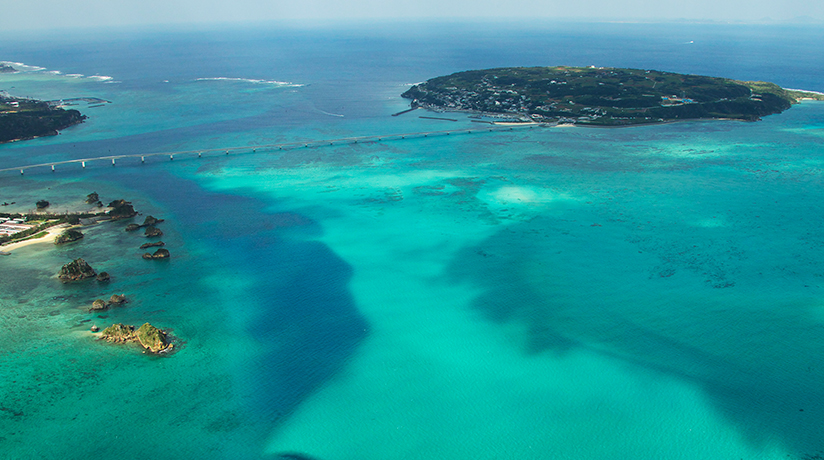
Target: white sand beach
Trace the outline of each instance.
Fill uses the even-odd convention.
[[[6,245],[0,246],[0,252],[10,252],[21,247],[41,243],[53,243],[57,235],[58,235],[71,226],[70,224],[60,224],[46,230],[47,234],[39,238],[34,238],[22,241],[11,243]]]

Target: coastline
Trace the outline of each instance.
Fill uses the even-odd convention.
[[[9,243],[9,244],[0,246],[0,252],[10,252],[16,249],[34,244],[43,243],[54,243],[55,238],[66,229],[71,227],[71,224],[64,223],[45,230],[47,234],[39,238],[34,238],[16,242]]]

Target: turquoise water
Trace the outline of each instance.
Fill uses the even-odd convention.
[[[824,450],[824,397],[820,356],[824,341],[822,236],[824,104],[807,102],[757,123],[695,122],[624,129],[551,128],[161,161],[3,175],[0,201],[16,201],[11,210],[25,210],[41,197],[70,210],[93,190],[105,201],[126,197],[143,213],[167,219],[161,226],[171,261],[142,261],[141,236],[121,231],[128,221],[85,228],[86,238],[69,246],[31,245],[0,260],[0,448],[9,459],[105,457],[132,452],[207,458],[274,458],[291,451],[318,459],[379,459],[814,458]],[[784,86],[814,88],[822,60],[780,60],[788,47],[814,54],[818,30],[752,29],[694,26],[640,30],[602,24],[585,37],[571,30],[533,31],[491,39],[469,26],[451,43],[416,51],[422,39],[440,43],[438,32],[368,33],[241,32],[196,33],[108,42],[80,38],[74,48],[26,41],[1,58],[63,71],[0,76],[0,87],[46,98],[98,96],[113,104],[84,110],[91,119],[54,137],[0,146],[0,167],[113,153],[136,153],[478,126],[459,114],[455,123],[391,115],[407,106],[397,95],[409,84],[448,71],[560,58],[555,53],[618,64],[777,80]],[[146,321],[174,331],[180,351],[162,358],[94,341],[88,326]],[[78,256],[113,275],[110,284],[62,285],[55,276],[61,265]],[[706,37],[721,59],[708,63],[699,53],[670,58],[686,37]],[[92,299],[125,292],[129,304],[97,315],[86,311]],[[567,47],[539,52],[521,45],[537,38]],[[113,83],[67,75],[111,75]],[[290,83],[197,79],[222,77]]]

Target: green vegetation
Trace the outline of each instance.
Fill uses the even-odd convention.
[[[413,100],[412,105],[438,110],[464,110],[494,114],[507,114],[537,121],[556,121],[598,125],[626,125],[701,118],[722,118],[754,121],[763,116],[782,112],[802,98],[815,98],[824,100],[824,96],[813,93],[786,90],[772,83],[735,81],[730,79],[647,70],[615,68],[541,67],[518,67],[468,71],[431,79],[406,91],[402,96]]]
[[[66,110],[54,107],[43,101],[0,96],[0,143],[59,134],[57,131],[82,122],[86,117],[76,110]]]
[[[54,244],[57,245],[75,241],[83,238],[84,236],[82,232],[78,230],[74,229],[67,229],[55,238]]]
[[[32,239],[41,238],[47,235],[46,229],[64,222],[59,220],[53,221],[46,221],[38,225],[14,234],[15,235],[4,235],[0,236],[0,245]]]
[[[120,343],[138,342],[144,348],[153,353],[168,352],[175,346],[168,342],[166,334],[164,332],[148,323],[144,323],[141,327],[136,330],[133,326],[120,323],[116,323],[103,330],[100,338],[111,342]]]
[[[114,342],[124,342],[133,341],[135,338],[134,327],[120,323],[116,323],[103,330],[101,334],[101,338]]]
[[[148,323],[144,323],[137,331],[137,337],[140,344],[145,348],[154,353],[155,353],[165,350],[168,346],[166,340],[166,336],[162,331]]]
[[[41,222],[34,227],[17,233],[13,235],[4,235],[0,236],[0,245],[2,245],[27,239],[32,235],[39,233],[48,228],[58,225],[66,223],[73,225],[79,224],[79,219],[96,216],[105,214],[104,213],[85,213],[69,214],[43,213],[18,214],[0,213],[0,217],[15,218],[25,217],[27,222],[31,224]]]

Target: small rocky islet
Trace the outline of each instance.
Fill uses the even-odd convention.
[[[161,247],[166,245],[163,241],[156,241],[158,242],[145,243],[140,246],[140,249],[145,249],[155,247]]]
[[[174,347],[166,333],[149,323],[145,323],[137,329],[133,326],[120,323],[116,323],[103,330],[100,334],[100,339],[115,343],[137,343],[146,350],[152,353],[165,353],[171,351]]]
[[[89,312],[96,311],[102,311],[114,306],[120,306],[126,303],[127,301],[125,294],[113,294],[108,301],[101,299],[97,299],[93,301],[91,308],[89,308]]]
[[[152,260],[162,259],[166,259],[170,258],[170,252],[164,248],[160,248],[152,254],[148,253],[144,253],[142,257],[143,259]]]
[[[64,244],[82,239],[84,235],[81,231],[73,228],[69,228],[63,232],[55,238],[54,243],[56,245]]]
[[[95,271],[84,259],[78,258],[64,265],[63,266],[58,274],[59,279],[64,282],[71,282],[96,277],[97,273]]]

